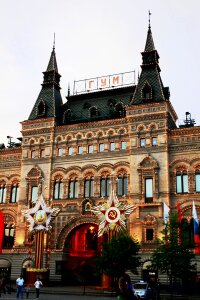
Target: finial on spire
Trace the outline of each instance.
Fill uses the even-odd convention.
[[[151,29],[151,24],[150,23],[151,19],[150,18],[151,14],[150,10],[148,11],[149,15],[149,29]]]
[[[53,50],[55,50],[55,31],[54,33],[54,37],[53,46]]]

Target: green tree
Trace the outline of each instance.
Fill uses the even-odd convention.
[[[170,218],[170,222],[166,225],[163,231],[163,238],[160,240],[158,240],[158,246],[152,256],[152,267],[158,269],[161,273],[165,273],[169,276],[171,290],[172,292],[172,287],[173,283],[178,279],[184,280],[189,277],[190,272],[194,270],[195,266],[193,260],[195,256],[193,252],[190,248],[189,250],[187,245],[182,237],[184,236],[184,232],[179,232],[180,225],[177,218],[177,214],[173,214]]]
[[[128,270],[130,270],[134,273],[137,273],[137,267],[140,266],[140,258],[138,254],[140,247],[137,241],[126,234],[123,234],[116,238],[114,236],[109,242],[103,243],[103,247],[102,252],[96,259],[96,266],[98,274],[105,274],[114,278],[118,278],[122,275]]]

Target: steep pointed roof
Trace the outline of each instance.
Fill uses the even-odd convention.
[[[55,48],[53,47],[50,58],[47,68],[45,72],[43,72],[44,76],[43,79],[42,88],[36,101],[31,113],[29,117],[29,120],[34,120],[34,119],[50,117],[55,117],[57,121],[57,123],[59,123],[60,115],[60,109],[63,103],[62,98],[60,93],[60,89],[61,89],[59,84],[61,75],[58,72],[57,62],[56,59]]]
[[[152,34],[150,24],[148,29],[146,42],[144,52],[142,52],[142,59],[143,59],[141,67],[142,69],[141,74],[139,78],[138,83],[132,98],[131,104],[136,104],[152,102],[157,102],[169,100],[169,91],[168,87],[164,87],[160,76],[159,57],[157,50],[155,48]]]
[[[146,43],[144,51],[146,52],[155,50],[155,48],[152,35],[151,29],[150,25],[148,29],[148,30]]]
[[[57,61],[56,60],[55,48],[53,46],[53,49],[51,53],[51,58],[50,56],[49,64],[48,64],[46,72],[54,70],[55,71],[58,73]]]

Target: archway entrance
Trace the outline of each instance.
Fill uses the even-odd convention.
[[[72,230],[66,239],[65,244],[64,251],[66,254],[65,260],[65,264],[63,278],[63,283],[67,285],[70,284],[98,284],[100,279],[95,275],[95,264],[94,259],[97,255],[99,246],[99,240],[97,234],[98,230],[98,226],[92,223],[82,224],[82,225],[78,226]]]

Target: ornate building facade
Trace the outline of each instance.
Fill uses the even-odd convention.
[[[57,65],[54,47],[45,73],[41,90],[28,119],[22,122],[22,142],[0,150],[0,209],[3,213],[5,226],[2,253],[0,257],[0,267],[11,273],[11,279],[15,279],[21,271],[34,263],[34,241],[28,231],[28,225],[22,212],[34,205],[41,185],[44,199],[49,206],[59,208],[60,212],[53,221],[51,231],[45,238],[45,249],[44,265],[50,267],[50,280],[59,281],[63,280],[63,274],[78,278],[81,276],[81,266],[86,262],[89,266],[91,260],[97,253],[99,242],[96,234],[98,229],[98,220],[91,211],[91,207],[103,203],[109,197],[111,176],[115,178],[114,188],[119,200],[137,206],[127,221],[128,232],[141,243],[141,255],[143,263],[140,274],[149,262],[152,252],[156,246],[156,239],[161,236],[160,232],[163,228],[163,203],[175,210],[179,204],[182,220],[188,229],[188,244],[193,244],[193,235],[192,202],[195,201],[198,215],[200,215],[200,127],[194,125],[190,119],[186,119],[185,125],[181,127],[176,126],[177,116],[170,99],[169,88],[163,86],[160,74],[159,56],[154,44],[150,25],[149,27],[144,51],[142,53],[141,73],[136,84],[81,93],[68,94],[67,101],[63,102],[60,92],[60,76]],[[197,268],[200,272],[200,261],[197,255]]]

